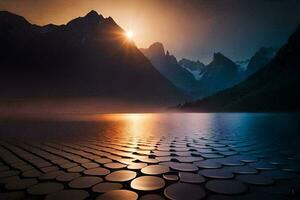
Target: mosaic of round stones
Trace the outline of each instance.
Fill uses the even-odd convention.
[[[20,142],[14,141],[8,142],[0,141],[0,199],[106,199],[136,199],[147,200],[176,199],[239,200],[247,199],[296,199],[298,198],[300,183],[300,167],[299,163],[300,155],[298,149],[289,150],[289,144],[282,151],[276,142],[271,144],[256,143],[254,138],[249,139],[248,136],[228,137],[227,133],[217,134],[216,129],[209,133],[184,134],[159,136],[154,135],[142,137],[137,136],[129,137],[130,133],[125,132],[124,138],[113,134],[108,137],[101,137],[85,139],[79,139],[75,137],[68,141],[47,141],[41,142],[36,141]]]

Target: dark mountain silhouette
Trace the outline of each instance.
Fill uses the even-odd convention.
[[[151,62],[157,70],[169,80],[177,87],[182,91],[189,95],[194,95],[196,86],[196,81],[191,73],[179,65],[175,56],[172,55],[171,56],[167,50],[166,54],[162,43],[160,43],[156,42],[146,49],[140,49],[143,53]]]
[[[191,103],[187,103],[182,106],[182,109],[194,111],[248,111],[252,112],[275,111],[300,111],[300,93],[299,95],[300,87],[299,81],[300,79],[300,61],[299,57],[300,53],[300,28],[299,26],[295,33],[291,35],[287,43],[279,50],[274,58],[265,66],[256,72],[244,81],[237,85],[229,89],[225,90],[205,99],[197,101]]]
[[[276,52],[276,49],[271,47],[261,47],[250,60],[247,66],[247,68],[244,74],[245,79],[246,78],[254,73],[264,66],[269,63],[271,59],[275,56]]]
[[[152,103],[167,104],[181,101],[184,97],[176,87],[174,86],[157,71],[143,54],[136,48],[135,44],[124,37],[124,32],[114,21],[111,17],[105,18],[93,10],[85,16],[77,18],[64,25],[58,26],[50,24],[42,27],[31,24],[22,17],[16,15],[2,10],[0,13],[0,89],[2,98],[31,97],[99,97],[133,101],[144,103]]]
[[[204,64],[201,62],[197,60],[198,61],[195,61],[191,60],[185,58],[181,59],[178,63],[179,65],[188,70],[188,71],[194,75],[194,77],[196,80],[200,80],[205,69],[205,64]]]
[[[212,62],[207,65],[199,82],[201,88],[202,94],[203,92],[202,97],[210,95],[215,93],[219,91],[232,86],[238,82],[240,80],[239,75],[239,66],[238,66],[232,61],[231,60],[220,53],[215,53]]]

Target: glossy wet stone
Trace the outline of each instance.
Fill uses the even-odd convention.
[[[78,200],[83,200],[89,197],[89,193],[87,191],[81,190],[60,190],[62,191],[56,192],[54,193],[46,196],[45,200]]]
[[[215,169],[220,168],[223,166],[220,163],[214,160],[211,160],[210,159],[206,160],[193,163],[200,168],[211,169]]]
[[[99,176],[104,176],[110,173],[110,170],[109,170],[105,168],[99,167],[97,168],[89,169],[82,172],[86,175],[90,175]]]
[[[138,194],[132,191],[128,190],[113,190],[108,192],[107,192],[101,195],[96,198],[98,200],[119,200],[123,199],[130,200],[137,200],[138,198]]]
[[[192,183],[201,183],[205,182],[205,178],[202,176],[198,174],[185,172],[179,172],[179,177],[181,182]]]
[[[102,178],[98,177],[86,176],[82,176],[84,177],[80,177],[75,179],[68,184],[70,186],[68,187],[81,189],[85,188],[89,188],[98,183],[102,182],[103,180]]]
[[[127,168],[133,170],[137,169],[141,169],[147,166],[147,163],[133,163],[129,165],[128,164]]]
[[[127,170],[120,170],[113,172],[109,174],[105,177],[106,180],[114,182],[125,182],[130,180],[136,177],[137,173],[133,171]]]
[[[94,186],[93,186],[92,190],[93,192],[102,193],[108,192],[108,191],[121,189],[123,186],[122,184],[118,183],[102,182],[104,183],[100,183]]]
[[[178,163],[172,162],[174,163],[171,163],[170,167],[175,170],[182,171],[190,172],[197,171],[198,169],[198,167],[193,164],[185,163]]]
[[[258,175],[239,175],[235,177],[237,178],[236,179],[248,184],[259,185],[270,185],[274,183],[274,181],[270,178],[264,176]]]
[[[225,179],[229,179],[234,177],[233,173],[227,170],[221,169],[206,169],[202,170],[199,170],[199,174],[209,178]]]
[[[252,167],[246,166],[237,166],[235,167],[229,167],[225,169],[229,169],[227,170],[231,171],[236,174],[257,174],[259,171]]]
[[[132,180],[130,184],[131,188],[136,189],[134,190],[148,191],[157,190],[162,188],[165,186],[165,182],[162,178],[153,176],[141,176]]]
[[[141,169],[141,172],[148,175],[156,175],[166,173],[170,171],[169,167],[168,166],[160,165],[150,165],[148,166],[147,166]]]
[[[216,193],[223,194],[231,195],[235,194],[239,194],[243,193],[247,191],[247,186],[243,183],[238,181],[232,180],[210,180],[212,181],[208,181],[205,185],[206,188],[211,191]]]
[[[166,189],[164,191],[164,195],[168,198],[172,200],[188,200],[186,199],[193,200],[197,200],[204,199],[205,195],[206,197],[206,193],[205,191],[201,186],[192,184],[184,183],[176,183],[166,187]]]
[[[177,175],[173,174],[163,174],[163,178],[166,180],[171,181],[175,181],[179,180],[179,177]]]
[[[104,167],[111,169],[121,169],[126,167],[127,165],[119,163],[108,163],[104,164]]]
[[[28,188],[27,191],[29,194],[36,195],[44,195],[53,193],[61,190],[65,188],[64,187],[63,185],[59,183],[49,182],[45,182],[43,183],[39,183]]]

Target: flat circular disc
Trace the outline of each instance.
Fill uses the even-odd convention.
[[[137,173],[133,171],[127,170],[120,170],[113,172],[109,174],[105,177],[106,180],[114,182],[125,182],[130,180],[136,177]]]
[[[197,200],[204,199],[204,198],[206,195],[205,191],[201,186],[192,184],[184,183],[176,183],[167,187],[164,191],[164,195],[168,198],[172,200]]]
[[[83,172],[85,175],[101,176],[102,176],[106,175],[110,173],[110,170],[106,169],[107,168],[97,167],[99,168],[88,169]]]
[[[108,192],[107,192],[101,195],[96,198],[98,200],[129,200],[137,200],[138,198],[138,194],[132,191],[126,190],[113,190]]]
[[[169,172],[170,170],[168,166],[162,165],[150,165],[148,166],[147,166],[141,169],[141,172],[145,174],[152,175],[157,175]]]
[[[157,190],[162,188],[165,186],[165,182],[162,178],[153,176],[141,176],[131,181],[131,185],[130,183],[131,188],[138,190],[144,191],[148,191]]]
[[[93,185],[92,191],[94,192],[103,193],[113,190],[121,189],[123,187],[122,184],[118,183],[102,182],[104,183],[100,183],[94,186]]]

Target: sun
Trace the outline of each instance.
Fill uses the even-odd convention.
[[[134,36],[134,32],[130,30],[126,32],[126,37],[131,40]]]

